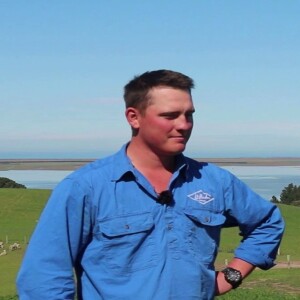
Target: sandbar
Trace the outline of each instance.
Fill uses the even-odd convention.
[[[94,159],[0,159],[0,171],[15,170],[75,170],[88,163],[94,161]],[[214,163],[220,166],[300,166],[300,157],[273,157],[271,158],[195,158],[196,160],[205,162],[209,162]]]

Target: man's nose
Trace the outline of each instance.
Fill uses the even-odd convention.
[[[180,130],[190,130],[193,126],[193,122],[192,118],[184,115],[183,115],[179,117],[177,121],[177,129]]]

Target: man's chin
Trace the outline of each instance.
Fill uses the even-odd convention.
[[[174,147],[173,148],[170,152],[174,155],[176,155],[180,154],[184,151],[186,147],[185,144],[180,144],[182,145],[176,145],[178,146]]]

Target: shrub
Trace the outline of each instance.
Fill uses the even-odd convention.
[[[21,188],[26,189],[26,186],[25,186],[21,184],[17,183],[14,181],[8,178],[4,177],[0,177],[0,188]]]

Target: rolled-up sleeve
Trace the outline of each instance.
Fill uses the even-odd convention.
[[[272,267],[276,258],[277,253],[284,231],[285,224],[279,209],[276,205],[262,198],[254,192],[245,184],[237,178],[233,176],[230,184],[226,192],[226,201],[227,213],[236,220],[239,226],[242,239],[240,244],[235,251],[235,257],[239,258],[252,264],[262,269],[268,269]]]
[[[74,275],[73,268],[79,255],[81,250],[89,237],[90,227],[90,217],[89,198],[87,194],[77,183],[70,179],[64,179],[53,192],[45,208],[42,213],[35,230],[31,238],[20,269],[17,278],[17,289],[20,300],[61,299],[73,299],[75,292]]]

